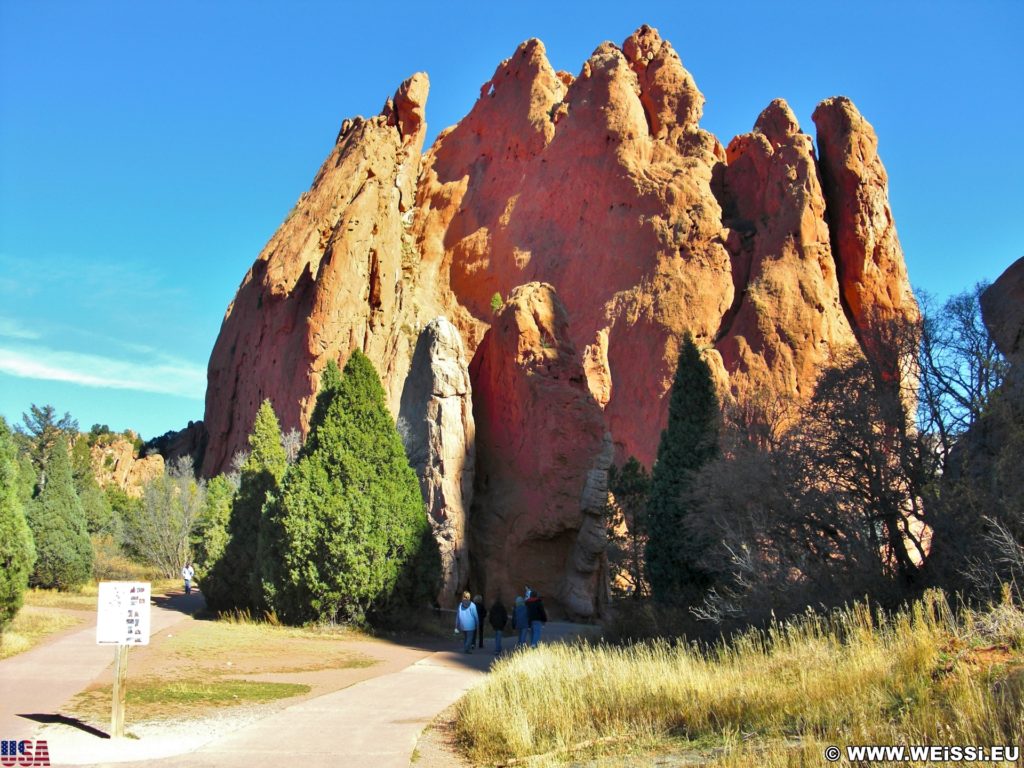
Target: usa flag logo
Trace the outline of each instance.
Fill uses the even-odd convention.
[[[0,765],[4,768],[14,768],[19,765],[27,768],[31,766],[50,766],[47,740],[0,740]]]

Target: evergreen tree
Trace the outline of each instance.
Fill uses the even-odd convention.
[[[229,475],[221,474],[209,480],[207,484],[205,506],[193,530],[192,548],[196,573],[209,574],[223,555],[229,538],[229,523],[233,500],[239,485]],[[205,578],[204,589],[208,589]]]
[[[100,487],[93,472],[91,452],[88,435],[78,435],[74,441],[71,455],[72,471],[75,487],[85,514],[89,533],[103,535],[115,535],[117,531],[113,510],[107,496]]]
[[[709,575],[697,564],[704,549],[702,542],[694,537],[689,518],[696,513],[697,506],[690,497],[695,473],[718,453],[719,407],[710,370],[689,333],[684,338],[670,395],[668,425],[661,435],[656,463],[652,471],[647,516],[649,538],[646,549],[647,576],[655,599],[665,603],[684,603],[709,584]]]
[[[65,439],[57,439],[50,448],[46,472],[48,478],[40,493],[29,506],[27,518],[35,542],[37,558],[31,583],[39,587],[68,589],[81,585],[91,577],[93,553],[87,531],[85,515],[75,490]]]
[[[6,421],[0,416],[0,636],[21,606],[23,597],[35,558],[35,551],[31,534],[24,515],[19,490],[20,474],[16,458],[16,450]]]
[[[276,492],[287,467],[287,459],[278,420],[269,400],[265,400],[258,410],[249,439],[249,454],[241,468],[239,488],[232,503],[228,531],[228,540],[222,556],[202,584],[208,607],[216,610],[241,609],[258,610],[262,603],[262,590],[256,568],[258,540],[262,509],[268,495]]]
[[[438,570],[431,571],[430,547],[436,553],[416,475],[410,467],[398,433],[385,404],[385,394],[371,362],[360,351],[354,351],[341,376],[332,363],[325,373],[306,444],[285,478],[279,494],[265,506],[260,549],[260,567],[267,602],[283,620],[294,623],[315,620],[363,620],[367,611],[397,598],[403,589],[420,589],[424,594],[436,592]]]
[[[29,412],[22,415],[23,424],[15,427],[19,440],[35,468],[37,490],[41,491],[47,481],[50,456],[55,444],[77,434],[78,424],[67,411],[62,418],[57,419],[55,407],[49,404],[41,407],[31,403]]]

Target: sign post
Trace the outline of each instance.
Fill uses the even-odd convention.
[[[111,738],[122,738],[124,733],[126,702],[128,648],[133,645],[148,645],[150,633],[150,607],[151,585],[147,582],[100,582],[98,592],[97,643],[116,645],[115,656],[111,719]]]

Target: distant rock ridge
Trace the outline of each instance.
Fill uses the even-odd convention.
[[[284,428],[307,431],[321,373],[329,360],[344,361],[354,348],[367,353],[380,373],[394,414],[419,436],[430,430],[407,419],[459,421],[461,434],[444,428],[442,443],[421,441],[410,449],[447,563],[445,590],[451,597],[465,586],[509,601],[527,580],[548,596],[555,611],[585,619],[603,611],[604,560],[592,515],[607,464],[633,454],[650,467],[664,423],[680,339],[689,330],[703,347],[725,401],[763,397],[808,398],[821,369],[848,348],[859,348],[886,377],[901,375],[891,331],[894,323],[917,319],[873,129],[846,97],[825,99],[814,113],[819,151],[781,98],[766,106],[749,132],[724,145],[699,125],[705,99],[672,46],[646,25],[619,45],[601,43],[575,76],[552,69],[540,40],[528,40],[496,68],[470,112],[422,154],[428,81],[421,72],[402,84],[377,118],[347,120],[311,186],[253,264],[228,310],[210,360],[205,422],[210,435],[202,473],[214,475],[243,447],[260,401],[270,397]],[[442,336],[470,362],[457,414],[421,392],[413,409],[404,403],[411,376],[425,383],[431,363],[416,363],[418,345],[436,346]],[[424,342],[423,331],[439,315],[449,323]]]

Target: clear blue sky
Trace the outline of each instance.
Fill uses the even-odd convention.
[[[249,265],[313,177],[345,116],[375,114],[400,81],[419,69],[430,74],[429,139],[465,114],[497,64],[529,36],[543,39],[554,67],[576,72],[600,41],[620,42],[642,22],[655,26],[673,43],[708,100],[703,125],[725,141],[749,128],[771,98],[786,97],[809,133],[814,104],[829,95],[848,94],[879,133],[896,219],[914,285],[943,297],[995,276],[1024,253],[1024,44],[1024,1],[839,2],[792,6],[759,2],[467,3],[213,2],[74,2],[3,0],[0,4],[0,414],[15,421],[32,401],[69,410],[85,430],[95,422],[136,429],[148,438],[202,417],[206,363],[228,303]]]

